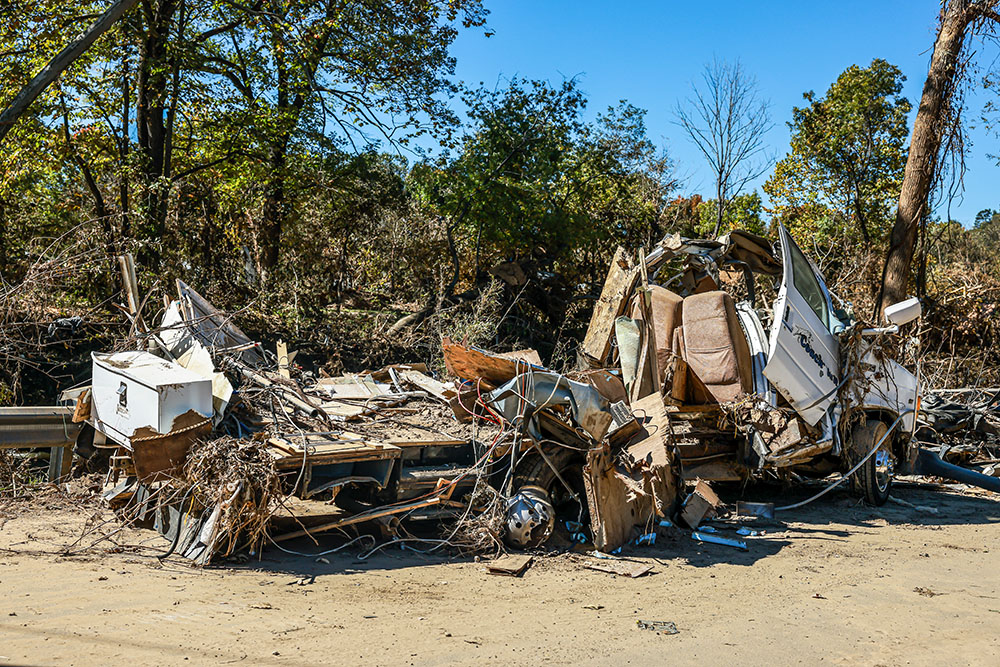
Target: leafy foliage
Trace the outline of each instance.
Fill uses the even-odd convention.
[[[857,242],[881,242],[890,229],[905,165],[906,118],[912,105],[900,95],[905,78],[898,67],[876,58],[868,67],[851,66],[842,73],[821,99],[811,91],[803,94],[808,106],[793,109],[793,120],[788,124],[792,135],[790,153],[779,162],[764,188],[771,201],[770,212],[783,221],[796,235],[824,247]]]
[[[675,185],[669,159],[647,138],[643,111],[625,102],[598,115],[595,123],[585,123],[581,117],[587,102],[572,80],[555,87],[540,81],[513,80],[506,89],[470,91],[465,97],[471,121],[470,131],[461,141],[455,155],[414,173],[419,196],[453,224],[460,243],[469,245],[474,258],[469,277],[474,280],[487,268],[500,261],[528,262],[540,269],[564,273],[569,280],[593,279],[605,272],[604,261],[615,244],[648,245],[661,236],[666,197]]]

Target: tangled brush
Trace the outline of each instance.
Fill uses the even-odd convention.
[[[217,529],[216,553],[225,556],[231,555],[238,548],[245,547],[258,552],[265,538],[269,519],[283,496],[279,477],[271,457],[262,443],[228,437],[199,441],[192,445],[184,469],[184,481],[189,488],[193,488],[196,500],[206,508],[218,507],[220,511]]]
[[[506,516],[504,500],[497,491],[487,484],[478,480],[475,489],[468,500],[469,511],[456,523],[452,544],[467,552],[475,553],[492,552],[496,555],[504,551],[502,536],[505,530]]]
[[[15,457],[12,453],[6,450],[0,450],[0,498],[17,498],[26,494],[31,487],[32,480],[27,459]]]

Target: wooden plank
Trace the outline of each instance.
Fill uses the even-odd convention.
[[[276,354],[278,361],[278,371],[281,376],[286,379],[290,379],[289,364],[288,352],[286,343],[280,339],[276,343]]]
[[[399,458],[402,452],[400,448],[388,443],[363,439],[356,434],[344,433],[335,437],[324,434],[306,434],[305,453],[303,449],[302,436],[291,435],[287,437],[277,436],[268,440],[269,451],[275,459],[275,467],[280,470],[299,468],[305,459],[306,465],[323,465],[327,464],[382,460]]]
[[[92,401],[91,389],[86,389],[81,393],[76,402],[72,418],[72,422],[79,423],[87,421],[91,417]]]
[[[507,555],[498,559],[491,561],[487,564],[487,569],[490,574],[494,575],[518,577],[522,576],[533,561],[533,556],[515,555]]]
[[[137,331],[143,332],[147,330],[141,316],[140,309],[141,303],[138,288],[134,265],[134,260],[131,253],[127,253],[118,257],[120,267],[122,274],[124,289],[127,299],[129,311],[133,318],[133,325]]]
[[[390,506],[358,514],[305,530],[299,530],[274,537],[273,542],[279,542],[308,535],[313,535],[346,526],[373,520],[383,517],[408,512],[412,510],[438,504],[442,501],[438,496],[401,505]]]
[[[388,444],[401,448],[412,447],[449,446],[459,446],[469,444],[470,440],[460,439],[414,439],[394,438],[388,440]]]
[[[686,400],[688,368],[686,361],[679,356],[673,356],[674,364],[670,396],[678,402],[682,403]]]
[[[397,371],[398,376],[404,381],[411,383],[439,400],[446,402],[457,394],[454,390],[448,388],[442,383],[419,371],[410,369],[407,369]]]
[[[442,341],[442,346],[446,368],[450,374],[456,377],[474,381],[482,379],[495,385],[501,385],[518,375],[531,369],[547,370],[541,367],[521,360],[508,359],[480,349],[466,346],[454,342],[445,336]]]
[[[631,294],[638,276],[638,271],[633,267],[626,251],[618,246],[611,263],[608,274],[600,296],[594,308],[589,326],[580,350],[592,366],[600,367],[605,366],[611,351],[611,341],[615,319],[624,313],[628,299]]]

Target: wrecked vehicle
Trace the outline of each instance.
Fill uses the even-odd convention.
[[[605,289],[582,351],[593,366],[609,365],[617,357],[627,386],[636,399],[658,390],[672,407],[672,430],[685,479],[732,481],[768,475],[788,480],[798,476],[823,477],[834,472],[851,473],[853,486],[871,503],[879,506],[887,500],[895,471],[912,471],[917,457],[912,437],[919,400],[918,378],[893,358],[900,327],[920,317],[920,303],[914,298],[886,310],[889,325],[870,329],[856,319],[849,306],[829,290],[820,272],[781,226],[776,244],[748,232],[734,231],[714,241],[667,238],[637,266],[630,266],[622,254],[612,268]],[[608,315],[615,312],[613,341],[604,339]],[[775,292],[772,300],[758,293],[769,287]]]
[[[877,506],[887,500],[895,472],[933,473],[992,488],[970,472],[942,462],[912,441],[920,399],[918,378],[897,359],[905,345],[898,329],[921,315],[915,298],[887,309],[887,326],[866,328],[826,286],[819,272],[782,227],[777,243],[739,230],[713,241],[667,237],[650,253],[617,250],[579,352],[579,370],[559,374],[545,367],[534,349],[499,354],[443,338],[443,362],[452,382],[436,378],[425,363],[402,364],[336,377],[319,376],[292,363],[295,353],[278,340],[272,354],[181,280],[157,328],[143,325],[133,272],[122,269],[135,335],[113,352],[94,354],[92,384],[64,394],[82,428],[74,451],[88,469],[108,468],[104,498],[127,520],[150,521],[171,544],[169,550],[204,565],[214,557],[249,552],[329,531],[348,533],[364,523],[383,538],[371,551],[396,543],[424,542],[431,551],[446,545],[468,551],[537,547],[558,535],[564,544],[588,543],[610,552],[631,541],[651,544],[659,531],[680,524],[693,530],[714,514],[719,501],[707,482],[840,477],[799,507],[849,479],[857,492]],[[415,519],[431,519],[443,532],[424,540],[410,532]]]

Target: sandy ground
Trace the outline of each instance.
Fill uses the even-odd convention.
[[[327,556],[326,562],[267,551],[260,562],[197,570],[174,558],[162,564],[152,555],[166,543],[148,530],[119,536],[131,547],[109,552],[107,542],[73,556],[59,555],[80,536],[93,510],[53,501],[15,507],[0,530],[0,665],[203,664],[317,665],[322,664],[705,664],[1000,665],[1000,502],[981,494],[936,491],[911,485],[897,490],[896,495],[916,505],[936,505],[937,515],[897,505],[874,510],[838,494],[763,527],[768,534],[751,540],[749,553],[712,545],[697,545],[683,534],[630,553],[655,567],[652,574],[632,580],[581,568],[572,555],[538,557],[522,578],[490,576],[480,562],[417,555],[396,549],[360,562],[357,551]],[[662,635],[638,628],[636,620],[674,621],[680,634]],[[290,546],[304,551],[313,545],[303,540]]]

